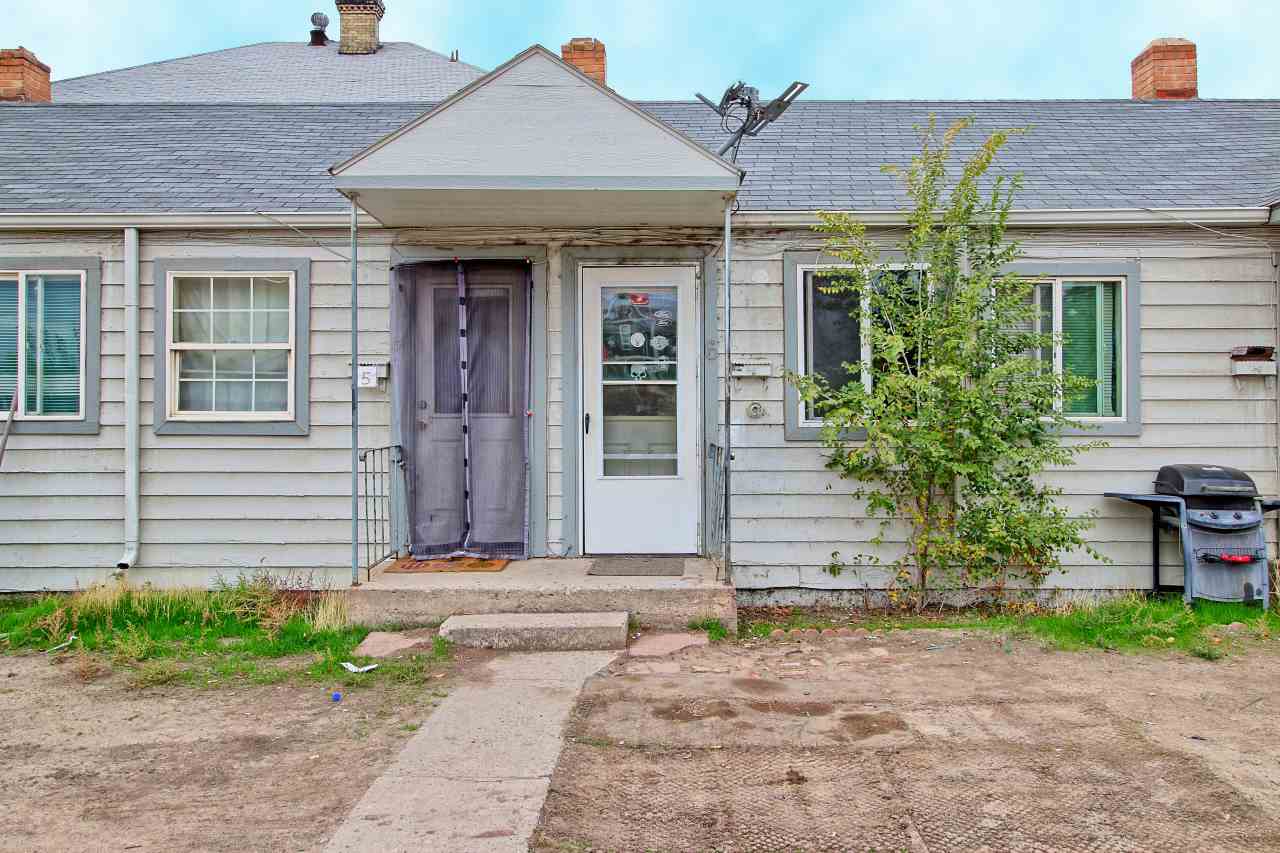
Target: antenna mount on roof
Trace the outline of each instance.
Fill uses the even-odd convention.
[[[748,136],[754,137],[769,124],[778,119],[807,87],[807,83],[797,81],[792,83],[781,95],[766,104],[762,104],[757,88],[746,86],[741,80],[726,88],[718,104],[711,101],[700,93],[695,94],[697,98],[721,117],[723,130],[731,137],[716,153],[721,156],[732,150],[731,160],[735,163],[743,139]],[[731,131],[732,122],[740,118],[741,124]]]

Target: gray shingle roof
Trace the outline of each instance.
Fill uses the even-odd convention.
[[[376,53],[368,55],[339,55],[337,41],[320,48],[305,43],[269,42],[244,46],[53,82],[54,103],[304,103],[399,102],[443,99],[484,74],[484,70],[407,42],[384,43]]]
[[[1013,138],[997,161],[996,173],[1023,172],[1024,182],[1016,207],[1040,209],[1256,206],[1273,200],[1280,177],[1280,100],[1155,102],[1114,100],[926,102],[863,101],[800,101],[756,138],[745,141],[739,161],[749,172],[743,195],[743,207],[762,210],[833,209],[889,210],[902,206],[899,180],[880,171],[885,163],[905,165],[920,147],[919,127],[935,114],[940,130],[959,118],[973,117],[975,126],[957,142],[956,157],[972,152],[996,128],[1030,127],[1029,133]],[[682,102],[645,103],[644,107],[707,146],[724,140],[717,117],[701,104]]]
[[[1012,141],[1000,161],[1002,171],[1024,171],[1026,183],[1016,206],[1027,209],[1258,206],[1274,201],[1280,182],[1280,101],[1201,101],[1174,103],[1118,101],[880,102],[801,102],[758,137],[745,142],[739,162],[749,172],[740,197],[744,210],[901,209],[903,200],[896,180],[879,172],[883,163],[906,163],[919,147],[913,127],[936,113],[941,125],[959,116],[974,116],[977,126],[960,148],[972,148],[989,128],[1033,125],[1031,132]],[[10,105],[0,112],[0,212],[166,212],[337,211],[345,206],[326,170],[430,108],[422,103],[257,105],[243,104]],[[718,117],[697,103],[653,102],[639,105],[711,148],[723,139]]]

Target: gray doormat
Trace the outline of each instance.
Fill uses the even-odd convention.
[[[594,558],[587,574],[599,576],[669,576],[678,577],[684,574],[685,557],[643,557],[627,556]]]

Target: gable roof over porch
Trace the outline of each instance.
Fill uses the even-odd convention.
[[[330,170],[340,191],[359,197],[359,205],[387,226],[476,225],[712,225],[720,222],[726,201],[741,185],[742,171],[607,88],[602,87],[542,47],[535,45],[396,131]]]

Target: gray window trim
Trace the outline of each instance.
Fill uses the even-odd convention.
[[[549,555],[547,539],[547,453],[547,250],[541,246],[477,247],[448,247],[400,246],[392,249],[392,271],[401,264],[429,261],[474,260],[513,260],[528,259],[531,263],[533,283],[530,306],[532,324],[529,357],[531,374],[529,409],[531,413],[527,453],[529,463],[528,548],[530,557],[545,557]],[[392,404],[392,441],[398,444],[402,441],[401,407]],[[397,327],[394,316],[390,322],[393,329]],[[408,393],[407,389],[399,390],[395,393]]]
[[[563,372],[562,461],[563,542],[568,557],[581,554],[581,496],[580,435],[582,420],[580,377],[577,370],[579,347],[579,272],[582,265],[625,265],[630,263],[686,265],[696,261],[701,281],[696,284],[705,291],[709,281],[703,273],[709,249],[704,247],[600,247],[596,248],[566,248],[561,251],[561,315]],[[700,368],[701,382],[714,382],[715,368],[704,363]],[[700,539],[705,543],[705,515],[700,528]],[[711,329],[703,329],[704,344],[711,339]],[[704,406],[703,417],[714,419],[716,415]],[[710,427],[704,419],[704,435],[709,434]],[[705,451],[699,454],[699,464],[703,464]],[[705,491],[707,466],[703,465]]]
[[[1082,277],[1125,278],[1125,418],[1105,420],[1080,419],[1093,427],[1063,429],[1063,434],[1068,436],[1119,437],[1140,435],[1142,431],[1141,360],[1141,266],[1135,261],[1086,261],[1078,262],[1057,261],[1053,262],[1017,262],[1006,267],[1005,272],[1033,278]]]
[[[77,420],[48,421],[15,419],[11,428],[13,434],[61,435],[84,434],[96,434],[100,431],[101,365],[101,257],[0,257],[0,270],[29,273],[44,270],[71,270],[83,272],[85,284],[84,327],[82,331],[82,345],[84,349],[84,398],[82,402],[84,418]]]
[[[218,435],[251,436],[262,435],[301,436],[309,433],[310,377],[310,258],[253,257],[249,258],[159,258],[154,261],[152,282],[154,298],[154,432],[158,435]],[[169,420],[167,406],[167,362],[166,344],[169,315],[167,303],[167,280],[170,273],[204,271],[248,272],[267,270],[293,273],[295,278],[294,421],[211,421]]]
[[[1064,429],[1063,434],[1069,436],[1139,436],[1142,430],[1141,409],[1141,284],[1140,265],[1134,261],[1064,262],[1020,262],[1009,265],[1004,271],[1030,277],[1092,277],[1125,278],[1126,343],[1125,348],[1126,393],[1125,418],[1104,422],[1092,422],[1092,427]],[[801,319],[798,315],[799,266],[831,262],[838,260],[818,251],[791,251],[784,253],[784,307],[785,369],[792,373],[798,369]],[[784,392],[784,438],[793,441],[817,441],[820,437],[820,427],[802,425],[799,416],[800,399],[796,388],[787,382]],[[846,436],[848,440],[864,440],[866,431],[856,430]]]

